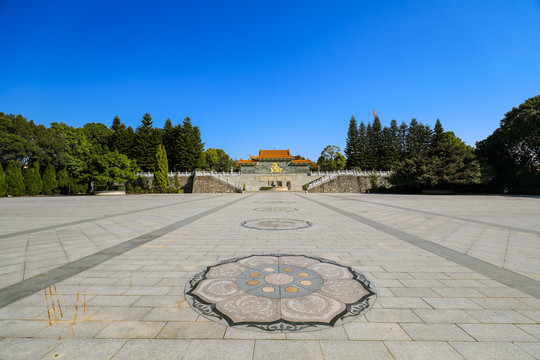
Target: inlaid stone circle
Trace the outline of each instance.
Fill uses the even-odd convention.
[[[311,222],[303,220],[280,218],[271,218],[269,219],[264,219],[248,220],[241,223],[241,226],[248,228],[260,230],[295,230],[305,228],[312,226]]]
[[[374,302],[376,295],[369,280],[362,274],[352,268],[327,259],[302,255],[271,254],[267,255],[252,255],[240,258],[230,259],[209,267],[194,276],[186,285],[185,294],[186,300],[195,311],[210,319],[235,328],[273,332],[313,331],[340,325],[357,317],[366,311]]]

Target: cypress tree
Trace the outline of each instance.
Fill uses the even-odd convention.
[[[27,195],[35,196],[41,193],[42,187],[42,182],[40,174],[39,165],[36,161],[32,166],[26,169],[25,173],[24,182],[26,190]]]
[[[19,196],[24,195],[25,190],[24,189],[24,185],[23,181],[21,168],[14,162],[10,162],[7,167],[6,172],[7,195],[15,196]]]
[[[360,143],[358,125],[355,119],[354,114],[351,117],[347,134],[346,145],[344,152],[347,158],[346,161],[346,168],[349,169],[354,168],[359,166],[359,162]]]
[[[65,195],[71,193],[71,180],[68,173],[67,169],[65,166],[58,172],[57,177],[57,185],[60,191],[60,193]]]
[[[165,192],[167,188],[168,184],[168,164],[166,151],[165,147],[161,144],[159,144],[156,150],[155,160],[154,177],[154,187],[161,192]]]
[[[45,195],[49,195],[54,194],[58,185],[57,183],[55,167],[50,162],[47,166],[42,178],[43,186],[42,193]]]
[[[0,163],[0,197],[6,196],[7,192],[7,187],[6,178],[3,169],[2,165]]]

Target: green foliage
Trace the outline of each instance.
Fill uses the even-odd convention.
[[[360,162],[361,142],[358,125],[353,114],[350,120],[347,134],[346,145],[344,152],[346,157],[346,168],[351,169],[360,166]]]
[[[327,145],[323,150],[317,162],[318,166],[321,171],[331,171],[342,170],[345,168],[346,160],[344,156],[340,152],[340,148],[334,145]]]
[[[25,187],[23,181],[22,172],[20,166],[16,163],[12,161],[7,165],[6,173],[7,195],[16,196],[20,196],[25,194]]]
[[[540,95],[526,100],[522,104],[506,113],[499,126],[489,137],[482,141],[477,143],[477,153],[482,158],[486,165],[493,169],[494,176],[493,183],[497,188],[517,192],[528,192],[532,190],[539,191],[540,185]]]
[[[480,183],[482,175],[480,165],[471,147],[459,145],[449,142],[441,142],[435,147],[427,150],[410,159],[406,159],[399,163],[394,170],[390,178],[390,182],[394,185],[402,188],[425,189],[452,189],[458,186],[461,186]]]
[[[153,128],[153,123],[152,118],[149,113],[145,113],[142,118],[141,125],[136,129],[131,155],[137,162],[137,163],[143,171],[152,171],[155,163],[155,156],[157,147],[160,142],[160,134],[158,129]]]
[[[160,192],[166,192],[168,185],[168,164],[166,151],[163,145],[159,144],[157,148],[155,157],[154,180],[154,187]]]
[[[36,162],[30,167],[26,169],[24,179],[24,183],[26,190],[26,195],[34,196],[40,194],[42,189],[42,182],[40,173],[39,164]]]
[[[42,182],[43,184],[42,189],[42,193],[45,195],[50,195],[55,193],[58,186],[58,184],[56,178],[56,171],[54,165],[53,165],[49,163],[46,168],[42,178]]]
[[[131,127],[126,128],[125,124],[120,121],[120,120],[117,114],[114,119],[111,127],[112,133],[109,138],[108,145],[110,150],[113,151],[115,150],[122,154],[126,155],[130,155],[131,151],[131,147],[133,143],[134,133]]]
[[[178,131],[176,140],[177,164],[175,164],[175,171],[191,171],[197,168],[200,163],[204,148],[204,144],[201,139],[200,131],[197,126],[193,126],[189,117],[186,117],[183,122],[182,126],[178,127],[177,131]]]
[[[57,185],[60,191],[60,193],[65,195],[70,193],[70,183],[71,183],[68,172],[67,167],[63,166],[57,175]]]
[[[210,170],[220,172],[225,172],[230,171],[231,167],[234,169],[236,166],[236,162],[227,155],[224,150],[220,149],[209,148],[202,154],[200,163],[200,167],[206,170]]]
[[[0,197],[6,196],[7,192],[7,186],[6,179],[1,162],[0,164]]]

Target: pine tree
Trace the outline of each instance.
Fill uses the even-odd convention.
[[[168,164],[166,151],[165,147],[161,144],[159,144],[156,150],[155,160],[154,175],[154,187],[161,192],[165,192],[167,190],[168,182]]]
[[[359,126],[358,135],[359,142],[358,163],[358,167],[363,170],[367,168],[367,144],[366,127],[365,125],[362,121]]]
[[[152,171],[156,159],[154,158],[159,141],[158,134],[153,127],[153,122],[150,114],[146,113],[143,117],[141,124],[136,131],[134,141],[132,148],[132,155],[135,160],[136,158],[137,163],[143,171]]]
[[[180,171],[190,171],[195,169],[198,165],[204,149],[204,144],[201,140],[200,130],[197,126],[193,126],[189,117],[185,117],[182,125],[179,129],[179,136],[177,136],[178,166]]]
[[[358,125],[355,119],[354,114],[351,117],[347,134],[346,146],[344,152],[346,156],[346,168],[349,169],[355,168],[359,166],[359,162],[360,143]]]
[[[407,154],[407,135],[408,127],[405,121],[402,121],[402,122],[399,127],[398,136],[399,145],[400,151],[400,155],[399,159],[400,161],[406,158]]]
[[[39,164],[36,161],[32,166],[26,169],[25,173],[24,182],[26,190],[27,195],[35,196],[41,193],[42,187],[42,182],[40,174]]]
[[[57,186],[58,186],[56,178],[56,173],[54,165],[53,165],[49,163],[47,166],[42,178],[43,186],[42,193],[45,195],[50,195],[55,193],[56,191]]]
[[[176,152],[175,150],[176,146],[175,136],[177,133],[169,117],[166,121],[163,130],[162,143],[166,150],[168,154],[168,166],[171,170],[175,171],[175,165],[177,161],[175,156]]]
[[[6,196],[7,192],[7,187],[6,178],[3,169],[2,165],[0,163],[0,197]]]
[[[440,141],[444,132],[444,129],[439,119],[437,118],[433,133],[431,140],[431,145],[432,147],[436,147]]]
[[[10,162],[7,167],[6,172],[7,195],[15,196],[19,196],[24,195],[25,191],[21,168],[14,162]]]
[[[365,145],[365,169],[369,170],[373,170],[377,166],[376,151],[375,141],[375,137],[372,126],[369,121],[366,128]]]
[[[379,118],[376,114],[372,126],[372,137],[371,142],[372,142],[371,146],[373,153],[373,169],[379,170],[383,165],[384,148],[384,143],[382,131],[382,126]]]

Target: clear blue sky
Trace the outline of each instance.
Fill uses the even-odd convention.
[[[492,133],[508,110],[540,92],[540,1],[266,1],[58,1],[0,0],[0,42],[3,52],[0,58],[0,111],[23,115],[37,123],[64,122],[75,127],[90,122],[102,122],[109,126],[116,114],[128,125],[137,127],[144,113],[149,112],[160,128],[168,116],[176,124],[188,116],[200,127],[206,147],[222,148],[233,157],[238,158],[258,153],[259,148],[285,148],[316,160],[324,146],[331,144],[343,147],[351,113],[360,121],[372,120],[373,107],[385,125],[392,119],[409,121],[413,117],[432,126],[438,117],[447,131],[451,130],[471,145]]]

